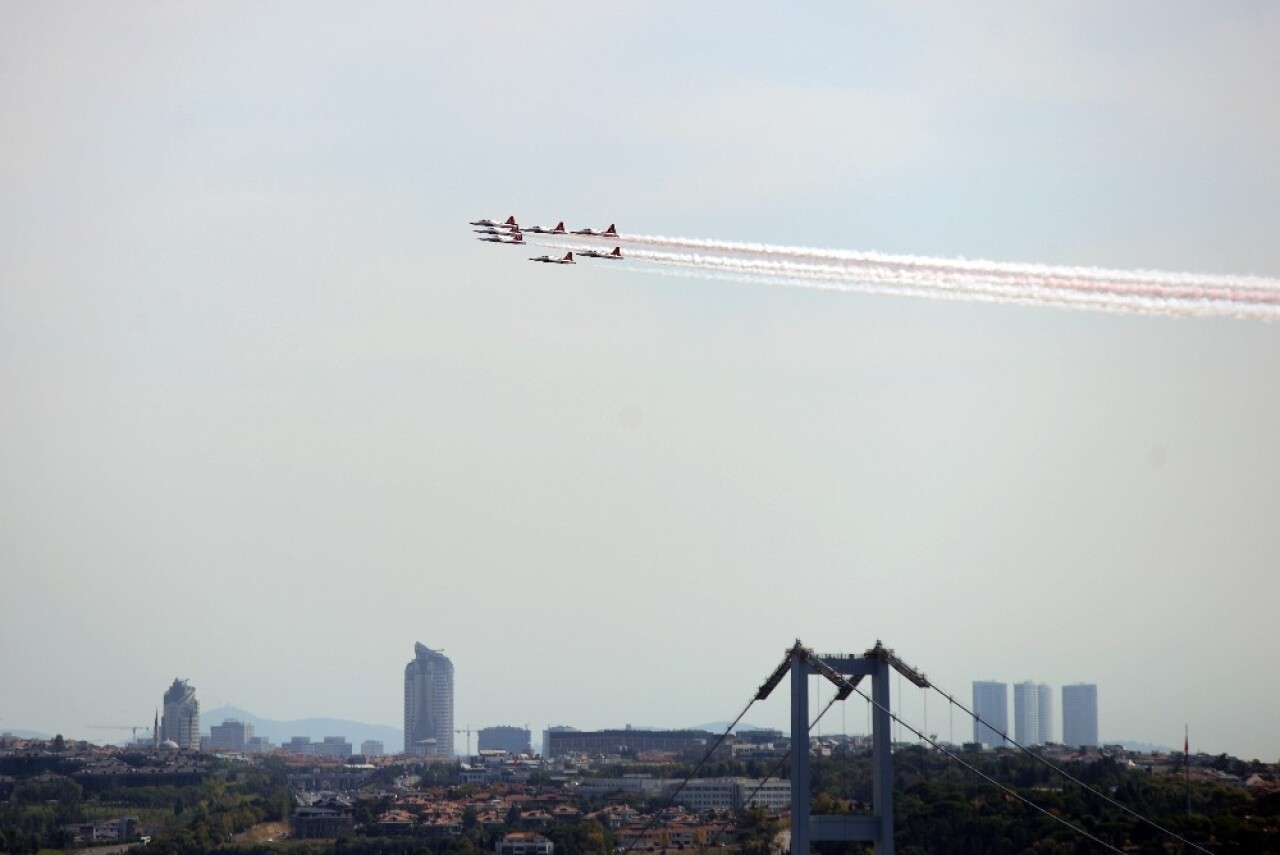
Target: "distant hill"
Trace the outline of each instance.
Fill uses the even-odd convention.
[[[54,738],[50,735],[45,733],[27,730],[15,729],[4,729],[0,731],[0,736],[7,736],[22,739],[47,740]]]
[[[382,742],[387,753],[399,753],[403,747],[403,734],[400,728],[332,718],[311,718],[283,721],[261,718],[245,710],[226,705],[200,713],[203,732],[208,733],[210,726],[221,724],[225,719],[235,719],[253,726],[254,735],[265,737],[278,746],[297,736],[309,737],[316,742],[327,736],[341,736],[351,743],[355,752],[359,753],[361,741],[378,740]]]

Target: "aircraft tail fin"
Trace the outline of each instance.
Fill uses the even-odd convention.
[[[563,221],[559,221],[552,231],[557,232],[563,233],[565,230],[565,226]]]
[[[563,260],[570,263],[574,263],[573,251],[568,251],[565,256]]]
[[[611,236],[617,236],[617,233],[615,225],[611,223],[609,227],[605,230],[603,234]]]
[[[514,215],[508,217],[504,224],[510,226],[516,226],[517,224]]]
[[[620,246],[616,246],[614,250],[610,253],[613,257],[620,258],[622,257]]]

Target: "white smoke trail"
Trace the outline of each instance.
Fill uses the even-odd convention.
[[[749,272],[750,268],[718,267],[694,277],[873,294],[925,297],[934,299],[1013,303],[1030,305],[1061,306],[1134,313],[1191,316],[1205,314],[1205,308],[1185,301],[1168,300],[1158,301],[1147,298],[1119,297],[1105,298],[1086,293],[1050,290],[1026,286],[996,285],[979,282],[940,288],[927,281],[905,279],[901,277],[830,278],[796,276],[790,277]],[[1235,307],[1221,307],[1219,312],[1229,314],[1236,311]],[[665,275],[682,275],[683,271],[660,271]]]
[[[643,235],[624,234],[617,238],[618,242],[700,250],[709,254],[739,254],[838,263],[868,263],[951,271],[967,271],[984,274],[1079,278],[1118,282],[1133,281],[1215,288],[1238,288],[1280,293],[1280,280],[1263,277],[1201,274],[1144,270],[1124,270],[1088,267],[1029,264],[967,259],[944,259],[863,251],[840,250]]]
[[[859,252],[644,236],[622,235],[617,242],[703,250],[679,252],[627,247],[624,257],[660,267],[716,274],[702,278],[868,293],[886,293],[947,299],[1061,306],[1136,313],[1187,316],[1230,316],[1268,320],[1280,318],[1280,281],[1258,277],[1208,276],[1195,274],[938,259]],[[565,250],[582,251],[583,242],[534,241],[539,244]]]
[[[992,303],[1083,308],[1112,313],[1133,311],[1115,302],[1083,299],[1072,301],[1038,299],[1026,294],[945,291],[929,288],[919,288],[896,284],[835,282],[801,279],[794,279],[724,272],[703,272],[685,269],[657,269],[635,266],[627,266],[614,269],[675,278],[790,287],[871,295],[902,296],[944,301],[983,302]]]

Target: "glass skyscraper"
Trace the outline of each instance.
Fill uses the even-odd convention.
[[[176,679],[163,696],[163,716],[161,724],[161,739],[176,743],[180,748],[193,751],[200,749],[199,703],[195,696],[195,689],[185,680]]]
[[[454,754],[453,691],[453,663],[440,651],[432,650],[419,643],[415,643],[415,658],[406,665],[404,677],[404,753],[418,756],[452,758]]]

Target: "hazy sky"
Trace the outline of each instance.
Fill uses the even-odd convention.
[[[400,725],[403,669],[419,640],[455,661],[457,725],[682,726],[734,716],[796,637],[824,651],[862,650],[879,638],[967,703],[973,679],[1098,682],[1102,737],[1179,745],[1186,722],[1195,749],[1278,759],[1280,686],[1272,676],[1280,586],[1280,326],[1237,320],[1190,320],[840,294],[527,263],[532,251],[477,243],[465,222],[483,216],[674,235],[945,256],[1280,276],[1280,7],[1270,3],[648,4],[5,2],[0,11],[0,726],[112,739],[86,724],[147,724],[174,676],[190,678],[207,710],[226,701],[275,719],[321,715]],[[927,703],[928,729],[960,740],[972,731],[935,696]],[[866,728],[861,701],[823,721],[824,732]],[[785,726],[783,693],[747,719]],[[926,705],[912,688],[901,709],[920,722]]]

